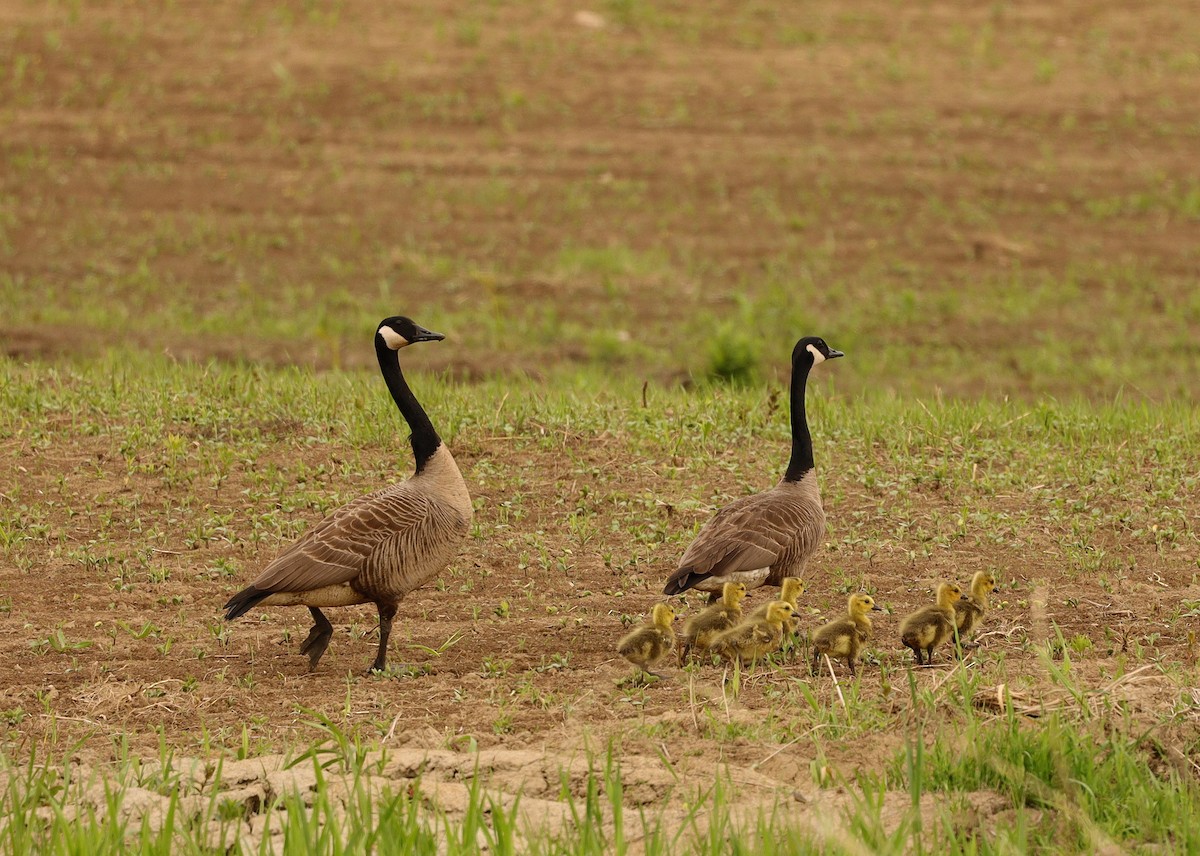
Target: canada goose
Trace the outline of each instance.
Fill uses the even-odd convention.
[[[871,638],[873,627],[868,612],[879,609],[871,596],[856,592],[848,597],[847,615],[823,625],[812,634],[813,648],[812,671],[814,675],[818,673],[820,656],[845,657],[851,675],[856,675],[856,663],[862,645]]]
[[[723,587],[721,600],[711,604],[687,620],[683,628],[683,643],[680,649],[680,658],[681,664],[691,650],[696,649],[702,652],[707,649],[715,637],[737,625],[742,620],[743,612],[741,602],[746,593],[745,585],[738,582],[726,582]]]
[[[641,671],[659,677],[663,676],[651,671],[651,667],[658,663],[675,647],[675,635],[673,625],[675,616],[672,607],[665,603],[657,603],[652,609],[649,620],[620,639],[617,645],[617,652]]]
[[[380,640],[371,672],[384,670],[389,636],[399,602],[447,564],[469,531],[473,513],[471,499],[457,465],[406,382],[399,365],[398,350],[418,342],[443,340],[445,335],[425,330],[406,317],[392,316],[379,323],[374,339],[380,369],[397,407],[411,429],[411,443],[416,465],[413,477],[358,498],[336,509],[275,558],[248,587],[229,599],[225,606],[227,620],[235,619],[257,605],[307,605],[315,623],[300,648],[315,669],[332,636],[332,626],[319,608],[372,602],[378,607]]]
[[[981,624],[988,606],[989,595],[996,589],[996,579],[990,572],[978,571],[973,575],[970,585],[970,596],[962,598],[954,604],[957,637],[960,644],[966,641],[970,634]]]
[[[801,576],[806,564],[820,545],[826,525],[814,467],[812,441],[805,412],[805,388],[810,369],[826,360],[844,356],[842,352],[832,349],[819,337],[801,338],[793,348],[790,393],[792,446],[790,461],[780,482],[770,490],[737,499],[719,510],[702,528],[663,587],[666,595],[677,595],[691,588],[709,592],[711,603],[726,581],[739,581],[752,588],[764,585],[778,586],[785,576]]]
[[[711,651],[730,661],[737,659],[744,663],[749,663],[778,650],[782,644],[784,625],[794,613],[790,604],[777,600],[769,604],[764,618],[745,621],[715,638],[709,647]]]
[[[792,607],[793,615],[784,625],[785,631],[791,633],[795,631],[797,621],[798,599],[805,592],[804,583],[798,577],[787,577],[782,580],[780,593],[778,599],[787,603]],[[765,617],[771,601],[767,601],[761,604],[752,611],[748,617],[753,619]]]
[[[944,582],[938,585],[936,604],[924,607],[906,616],[900,624],[901,643],[914,651],[918,665],[922,665],[922,651],[925,655],[924,664],[930,663],[933,649],[952,637],[955,626],[955,604],[961,599],[962,591],[958,584]]]

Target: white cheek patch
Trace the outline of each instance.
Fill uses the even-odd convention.
[[[379,333],[384,339],[388,347],[393,350],[398,350],[410,344],[410,341],[390,327],[385,325],[379,328]]]
[[[812,354],[815,366],[826,360],[826,358],[814,345],[810,344],[805,347]]]

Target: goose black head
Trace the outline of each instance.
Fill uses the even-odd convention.
[[[381,337],[385,345],[392,350],[398,350],[416,342],[431,341],[439,341],[445,338],[444,334],[437,333],[426,329],[404,316],[392,316],[381,321],[377,330],[377,336]]]
[[[815,366],[828,359],[832,359],[844,356],[843,352],[830,348],[821,337],[804,337],[799,340],[793,350],[792,359],[793,365],[798,365],[808,361],[810,368]]]

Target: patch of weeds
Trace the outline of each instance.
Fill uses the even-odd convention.
[[[483,660],[481,673],[484,678],[499,678],[507,675],[509,670],[513,664],[511,660],[500,658],[489,657]]]
[[[710,380],[744,386],[751,384],[758,376],[760,358],[754,340],[747,334],[731,328],[725,328],[715,334],[709,344],[704,376]]]

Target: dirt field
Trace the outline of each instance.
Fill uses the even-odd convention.
[[[421,367],[472,380],[603,364],[665,388],[703,367],[705,329],[762,322],[786,341],[799,322],[835,329],[857,365],[812,387],[844,404],[860,393],[1153,400],[1191,394],[1200,369],[1200,187],[1197,183],[1200,9],[1196,4],[809,4],[794,12],[755,2],[696,13],[685,4],[608,3],[590,17],[562,4],[415,4],[58,4],[0,0],[4,176],[0,177],[0,345],[11,358],[64,366],[110,346],[190,358],[358,368],[372,365],[360,323],[398,311],[461,331],[457,345],[421,353]],[[363,678],[375,644],[370,609],[339,610],[332,646],[315,674],[295,651],[308,626],[303,610],[262,610],[226,627],[217,609],[293,536],[335,504],[366,490],[404,448],[303,441],[304,422],[188,424],[186,401],[163,417],[189,459],[239,429],[259,444],[255,467],[237,465],[203,504],[214,533],[194,538],[183,483],[131,471],[123,443],[136,427],[124,413],[105,416],[115,428],[82,433],[79,415],[41,414],[37,430],[0,437],[0,499],[11,527],[45,527],[41,540],[4,548],[0,704],[12,747],[79,739],[84,757],[108,758],[117,740],[148,756],[164,741],[188,755],[249,742],[252,752],[281,752],[321,736],[310,709],[396,747],[545,749],[568,758],[616,739],[629,766],[699,773],[730,763],[753,789],[776,793],[873,768],[902,747],[914,712],[894,626],[937,578],[999,568],[1005,584],[982,651],[962,667],[1031,699],[1060,700],[1055,680],[1032,650],[1061,634],[1078,681],[1195,744],[1198,605],[1195,471],[1177,473],[1177,540],[1103,526],[1089,548],[1109,555],[1064,589],[1069,523],[976,541],[918,558],[899,534],[872,556],[853,546],[888,500],[886,487],[867,488],[848,451],[829,450],[830,547],[810,578],[809,627],[842,605],[842,585],[867,581],[893,612],[879,619],[879,661],[866,666],[845,722],[800,712],[802,662],[744,677],[734,700],[711,668],[647,688],[619,684],[628,668],[612,656],[621,617],[643,615],[696,525],[724,500],[772,484],[783,456],[780,411],[747,448],[708,460],[683,488],[666,455],[624,465],[627,439],[571,429],[569,419],[506,436],[496,398],[493,423],[462,427],[455,452],[479,505],[478,532],[447,574],[404,602],[391,651],[397,674]],[[932,486],[919,496],[913,524],[952,528],[964,497]],[[244,497],[272,467],[306,492],[296,504]],[[1037,515],[1034,495],[970,496],[990,514]],[[935,698],[959,685],[949,664],[916,677]],[[811,683],[820,710],[837,710],[839,690],[827,678]],[[1128,466],[1141,485],[1159,478],[1149,450]],[[576,509],[590,508],[596,532],[584,538],[570,526]],[[46,385],[88,394],[67,376]],[[780,378],[772,350],[760,373]],[[113,517],[141,523],[115,535]],[[519,484],[519,513],[504,505]],[[1159,502],[1148,487],[1132,504]]]

